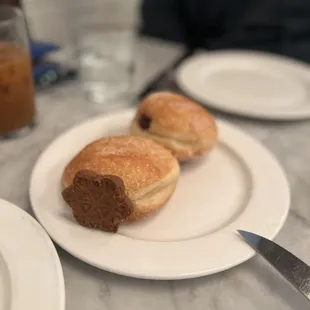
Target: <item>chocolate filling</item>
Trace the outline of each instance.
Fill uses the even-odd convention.
[[[133,211],[133,204],[129,198],[125,195],[125,187],[122,179],[116,176],[112,176],[108,175],[102,176],[87,170],[77,172],[72,185],[63,190],[62,195],[67,204],[72,208],[73,215],[78,223],[84,226],[114,233],[118,230],[119,226]]]
[[[143,113],[142,113],[139,118],[138,123],[139,121],[139,126],[144,130],[148,130],[150,127],[152,120],[149,116]]]

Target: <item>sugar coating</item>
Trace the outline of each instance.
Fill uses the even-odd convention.
[[[169,92],[163,91],[151,94],[141,103],[138,109],[138,115],[143,113],[152,119],[152,123],[148,132],[181,140],[189,140],[189,141],[209,139],[210,134],[213,136],[217,131],[215,120],[206,110],[188,98]]]
[[[69,183],[71,183],[76,173],[81,170],[89,170],[101,175],[115,175],[121,178],[124,182],[128,196],[133,196],[138,192],[167,177],[173,170],[178,169],[178,164],[176,160],[168,150],[152,141],[141,137],[123,136],[117,137],[107,137],[96,141],[86,146],[70,163],[66,169],[65,174],[69,176]]]

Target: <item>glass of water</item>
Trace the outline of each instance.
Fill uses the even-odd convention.
[[[125,101],[129,103],[132,99],[132,84],[134,68],[134,45],[137,1],[131,0],[88,0],[83,2],[75,9],[76,21],[76,37],[81,86],[88,100],[97,104],[113,104]]]

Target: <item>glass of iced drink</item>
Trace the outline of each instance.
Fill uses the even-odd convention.
[[[88,0],[86,1],[80,1],[78,6],[72,5],[73,12],[76,17],[74,20],[76,32],[77,47],[78,53],[79,74],[81,81],[81,87],[86,97],[89,101],[102,106],[108,106],[124,102],[130,104],[133,94],[133,80],[135,52],[135,36],[137,20],[138,0],[126,0],[122,1],[108,0]]]
[[[21,9],[6,5],[0,5],[0,138],[13,138],[27,133],[33,127],[35,118],[34,91],[34,87],[31,63],[28,46],[28,39],[25,21]]]

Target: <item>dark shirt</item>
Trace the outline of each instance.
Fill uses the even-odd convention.
[[[192,48],[204,48],[212,50],[217,49],[232,48],[262,50],[282,54],[305,61],[310,62],[310,0],[143,0],[141,11],[142,21],[141,34],[183,43]]]

